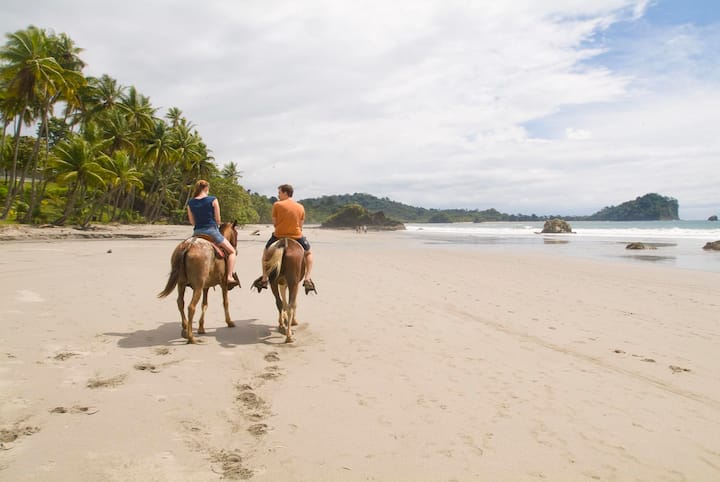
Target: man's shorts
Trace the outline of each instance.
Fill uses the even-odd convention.
[[[200,234],[209,236],[213,239],[216,244],[220,244],[225,240],[224,236],[220,233],[219,229],[216,225],[215,227],[210,227],[198,228],[193,230],[193,236]]]
[[[310,251],[311,247],[309,242],[308,241],[305,236],[303,236],[299,238],[292,238],[296,240],[303,247],[306,252]],[[266,244],[266,248],[267,248],[273,243],[279,239],[273,234],[270,238]]]

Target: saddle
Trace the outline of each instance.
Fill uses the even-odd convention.
[[[208,235],[202,234],[192,236],[195,238],[200,238],[210,242],[214,249],[216,259],[225,259],[226,255],[225,251],[215,244],[215,241]]]

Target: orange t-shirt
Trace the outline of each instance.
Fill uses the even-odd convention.
[[[303,206],[292,199],[285,199],[287,200],[277,201],[273,204],[272,212],[272,216],[276,223],[274,233],[277,238],[283,237],[298,238],[303,237],[302,228],[305,218],[305,211]]]

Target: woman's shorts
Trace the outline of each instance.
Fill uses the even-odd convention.
[[[205,227],[203,228],[197,228],[193,230],[193,235],[203,234],[209,236],[213,239],[216,244],[222,243],[225,239],[223,235],[220,232],[218,227]]]
[[[305,236],[300,237],[302,238],[293,238],[304,248],[305,252],[310,251],[311,247],[309,242],[308,241]],[[266,248],[267,248],[273,243],[279,239],[273,234],[270,238],[266,244]]]

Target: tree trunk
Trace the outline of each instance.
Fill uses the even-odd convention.
[[[32,166],[30,170],[31,176],[31,183],[30,200],[28,210],[22,222],[28,224],[32,222],[34,211],[38,201],[36,186],[36,177],[38,170],[37,168],[39,163],[39,150],[43,131],[47,134],[48,129],[47,112],[47,108],[45,108],[43,114],[42,122],[40,126],[31,158],[31,162]]]
[[[11,173],[8,185],[8,192],[3,212],[0,216],[2,220],[7,219],[10,210],[17,193],[17,164],[19,153],[20,136],[22,124],[22,118],[20,113],[16,121],[17,123],[15,131],[15,143],[12,167],[11,169]]]

